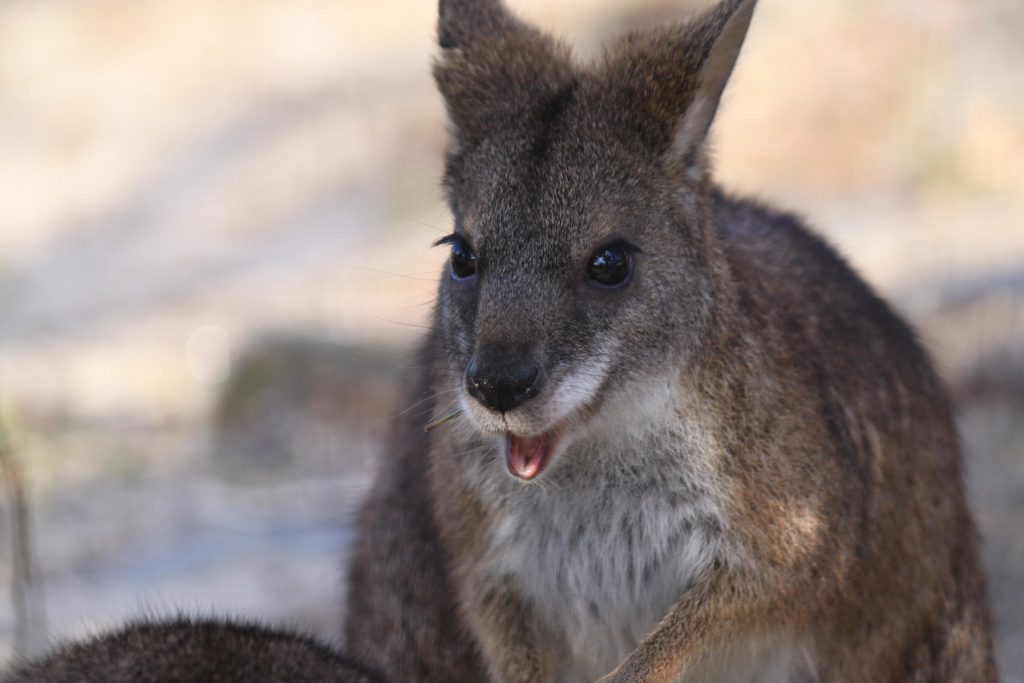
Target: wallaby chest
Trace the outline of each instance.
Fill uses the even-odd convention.
[[[700,474],[700,462],[709,457],[707,442],[675,422],[633,433],[625,432],[613,440],[598,438],[584,441],[564,455],[542,486],[525,486],[509,477],[496,453],[475,471],[476,485],[493,504],[496,522],[489,527],[482,554],[475,562],[474,577],[511,586],[525,599],[544,630],[556,636],[552,644],[558,682],[595,681],[629,653],[667,612],[689,586],[695,574],[724,552],[724,524],[717,487]]]

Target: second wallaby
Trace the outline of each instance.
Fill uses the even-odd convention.
[[[384,683],[382,678],[362,665],[307,637],[290,632],[271,629],[255,623],[217,619],[196,619],[182,616],[162,621],[140,620],[131,622],[114,631],[81,641],[60,645],[41,658],[19,664],[0,678],[1,683]]]
[[[726,0],[688,23],[627,35],[593,64],[578,64],[567,47],[512,15],[498,0],[440,0],[435,78],[446,103],[451,132],[444,184],[454,219],[432,327],[421,349],[419,376],[364,509],[350,576],[346,646],[397,681],[527,683],[722,681],[994,681],[996,677],[977,534],[965,501],[961,457],[946,390],[910,328],[799,218],[723,192],[711,178],[706,139],[754,12],[755,0]]]

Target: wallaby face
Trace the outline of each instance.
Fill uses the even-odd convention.
[[[441,9],[440,29],[445,50],[434,72],[449,105],[453,134],[445,184],[455,220],[451,261],[441,287],[441,330],[455,397],[478,430],[503,438],[509,472],[526,481],[538,476],[582,431],[600,429],[602,413],[624,413],[622,388],[684,363],[703,345],[714,315],[716,279],[708,239],[712,226],[702,144],[721,91],[741,44],[754,3],[732,2],[683,31],[623,42],[594,69],[581,73],[563,48],[513,19],[496,3],[480,2],[475,15],[467,3],[452,2]]]
[[[418,376],[362,513],[352,564],[346,633],[350,647],[396,680],[510,683],[669,683],[705,681],[994,681],[991,633],[976,533],[965,501],[958,444],[947,395],[913,333],[834,251],[792,215],[726,195],[711,179],[705,140],[754,11],[754,0],[725,0],[689,23],[625,37],[594,64],[576,64],[564,47],[513,17],[497,0],[441,0],[435,77],[447,106],[452,136],[444,181],[454,218],[433,326],[421,349]]]
[[[599,417],[602,410],[621,411],[615,390],[697,349],[710,322],[710,278],[701,245],[707,221],[705,208],[686,212],[673,202],[654,162],[648,162],[647,178],[629,180],[629,157],[598,160],[599,147],[589,156],[576,140],[552,140],[540,174],[533,159],[500,167],[484,164],[494,176],[487,186],[454,201],[458,214],[451,264],[441,287],[444,351],[449,360],[453,391],[475,426],[486,433],[527,438],[545,435],[553,441],[543,461],[510,463],[513,473],[525,480],[536,477],[565,444],[574,430]],[[457,271],[466,252],[472,253],[473,269],[461,276]],[[478,160],[466,157],[461,168],[470,173]],[[462,185],[454,176],[449,179],[456,197]],[[580,116],[570,108],[563,116]]]

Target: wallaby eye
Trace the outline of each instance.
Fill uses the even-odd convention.
[[[474,275],[476,271],[476,258],[471,247],[465,241],[457,237],[452,242],[450,260],[452,274],[454,279],[461,280],[466,279]]]
[[[632,261],[628,249],[623,245],[615,244],[603,248],[597,251],[592,258],[588,266],[587,273],[590,280],[598,284],[608,287],[620,286],[628,281],[632,273]]]

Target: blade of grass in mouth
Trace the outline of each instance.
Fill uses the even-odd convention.
[[[453,420],[462,414],[462,407],[455,406],[448,412],[441,417],[431,422],[424,426],[424,431],[428,432]]]

